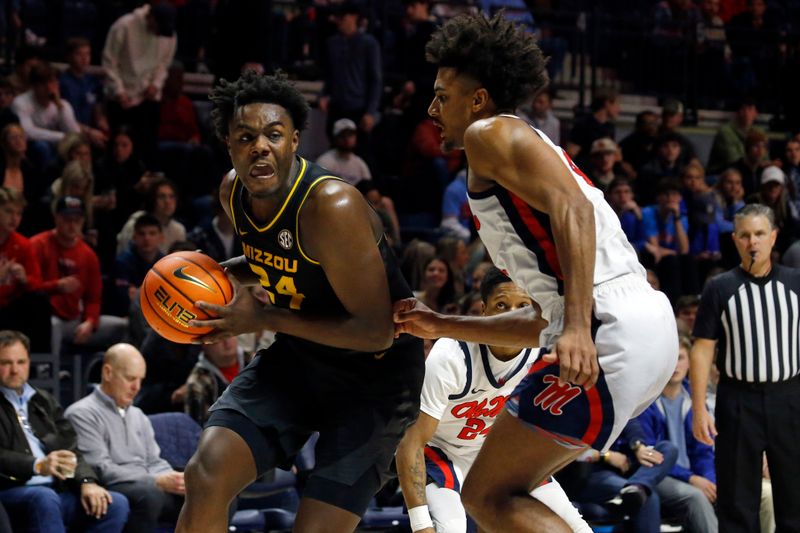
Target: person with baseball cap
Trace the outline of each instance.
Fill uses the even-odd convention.
[[[772,165],[764,168],[761,174],[760,183],[758,191],[747,198],[747,203],[758,203],[770,207],[774,213],[775,225],[779,229],[774,249],[777,253],[782,255],[797,238],[800,233],[800,214],[797,210],[796,205],[791,202],[787,188],[787,180],[786,175],[780,167]]]
[[[82,238],[82,234],[86,211],[82,199],[72,196],[66,196],[57,201],[54,212],[55,228],[35,235],[30,241],[42,272],[41,290],[49,295],[52,314],[51,321],[52,328],[51,343],[52,354],[61,354],[62,341],[70,341],[75,344],[107,347],[121,340],[127,328],[127,318],[99,315],[102,295],[102,283],[98,257],[92,249]]]
[[[354,121],[348,118],[341,118],[334,122],[332,130],[332,148],[325,152],[317,159],[317,163],[343,178],[349,183],[354,185],[363,180],[368,180],[372,178],[370,170],[365,161],[355,153],[358,144],[357,127]]]
[[[619,177],[615,170],[615,166],[620,158],[619,148],[616,142],[608,137],[602,137],[592,142],[590,151],[589,164],[587,170],[587,174],[595,186],[604,192],[606,192],[610,184],[615,178]]]

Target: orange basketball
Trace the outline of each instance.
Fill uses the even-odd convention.
[[[204,320],[215,317],[205,311],[196,307],[194,303],[199,300],[218,305],[224,305],[230,302],[233,296],[233,288],[221,266],[208,256],[197,252],[182,251],[171,254],[158,261],[151,269],[146,276],[140,290],[140,303],[143,314],[149,325],[159,334],[170,341],[186,344],[191,343],[199,336],[210,332],[212,328],[201,328],[191,327],[187,324],[194,319]]]

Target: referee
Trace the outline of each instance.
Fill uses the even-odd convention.
[[[800,271],[773,264],[770,256],[778,234],[771,208],[758,204],[747,205],[735,215],[733,239],[741,259],[739,266],[710,280],[702,295],[693,334],[697,338],[691,352],[690,383],[691,383],[694,435],[701,443],[714,444],[711,438],[717,435],[717,428],[705,405],[709,371],[715,355],[720,374],[715,412],[719,438],[716,438],[717,488],[719,531],[727,533],[758,532],[763,452],[766,450],[771,472],[777,532],[800,532]]]

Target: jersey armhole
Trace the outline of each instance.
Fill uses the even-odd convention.
[[[447,396],[449,400],[457,400],[462,398],[470,391],[472,376],[472,365],[470,353],[467,344],[463,341],[459,341],[459,345],[465,357],[466,371],[466,381],[464,389],[460,393]]]
[[[237,185],[239,182],[238,174],[235,174],[233,180],[230,193],[228,199],[228,204],[230,211],[230,218],[234,229],[234,233],[238,235],[239,231],[234,207],[234,198],[236,190]]]

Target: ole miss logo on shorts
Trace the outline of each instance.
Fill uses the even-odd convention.
[[[542,380],[548,386],[534,398],[534,405],[538,406],[556,416],[559,416],[563,414],[562,408],[577,397],[582,391],[582,387],[571,385],[568,383],[559,383],[558,377],[551,375],[545,375]]]
[[[522,421],[552,436],[564,445],[603,445],[609,437],[614,421],[614,409],[602,369],[597,383],[588,390],[570,383],[559,381],[559,364],[539,359],[531,368],[528,374],[513,392],[507,405],[510,411]]]

